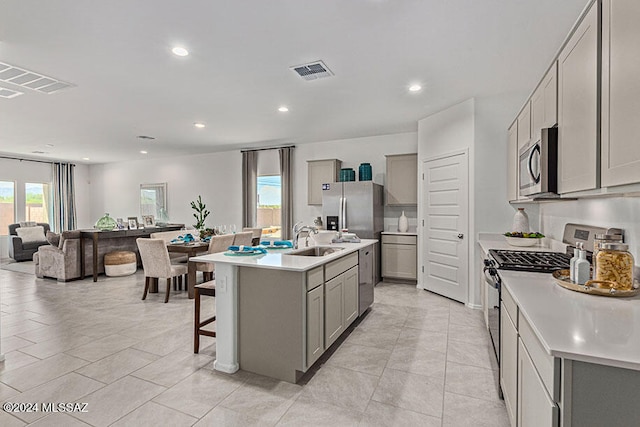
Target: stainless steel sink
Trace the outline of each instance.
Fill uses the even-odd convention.
[[[310,247],[302,249],[295,250],[284,255],[307,256],[318,257],[325,256],[345,249],[340,247],[318,246]]]

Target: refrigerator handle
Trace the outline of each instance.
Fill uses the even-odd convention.
[[[342,202],[342,229],[348,229],[347,222],[347,205],[346,207],[347,202],[347,198],[345,197],[343,197]]]
[[[343,197],[340,197],[339,202],[338,222],[338,231],[340,231],[342,229],[343,225]]]

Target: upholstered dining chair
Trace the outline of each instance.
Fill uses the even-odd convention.
[[[143,266],[145,277],[145,286],[142,300],[145,300],[152,280],[157,279],[166,279],[166,291],[164,303],[168,303],[171,287],[171,278],[175,280],[187,274],[188,270],[186,265],[172,265],[165,242],[161,239],[139,238],[136,240]]]
[[[234,241],[235,235],[231,234],[212,236],[210,241],[207,253],[210,254],[222,252],[226,251],[229,246],[233,245]],[[200,262],[196,262],[196,271],[199,271],[203,272],[204,282],[213,280],[213,275],[215,264],[211,263]]]
[[[260,242],[262,234],[262,228],[250,228],[247,227],[243,228],[244,233],[245,232],[251,231],[253,233],[252,236],[252,245],[255,246],[260,244]]]
[[[242,245],[247,246],[252,246],[253,232],[249,231],[245,232],[237,233],[234,235],[235,237],[233,244],[233,245],[238,246]]]

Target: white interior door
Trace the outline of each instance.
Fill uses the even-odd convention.
[[[468,153],[462,153],[443,158],[423,162],[424,182],[423,189],[424,223],[422,261],[424,268],[422,275],[423,288],[466,304],[468,297],[468,259],[469,255],[468,220],[469,216],[468,189]]]

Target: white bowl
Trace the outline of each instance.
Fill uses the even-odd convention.
[[[535,246],[540,244],[542,238],[527,238],[513,237],[505,236],[507,243],[512,246],[522,247],[526,247]]]
[[[337,237],[337,232],[332,230],[319,230],[317,234],[313,234],[313,232],[311,235],[316,244],[320,245],[327,244],[331,244],[332,240],[336,237]]]

